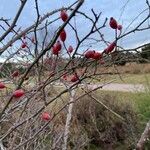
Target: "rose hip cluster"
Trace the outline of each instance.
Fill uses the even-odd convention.
[[[114,42],[110,43],[104,51],[100,53],[100,52],[93,50],[89,50],[84,53],[84,57],[87,59],[92,59],[97,61],[100,60],[100,63],[103,64],[104,64],[103,58],[103,54],[108,54],[112,52],[116,46],[116,39]],[[57,56],[60,54],[62,47],[62,43],[63,45],[67,38],[67,34],[64,28],[60,33],[59,38],[53,46],[52,49],[52,54]],[[121,34],[122,29],[122,25],[118,24],[116,20],[112,17],[111,16],[109,23],[110,27],[116,31],[116,33],[118,29],[119,30]],[[61,10],[60,15],[61,20],[64,22],[66,22],[68,19],[68,15],[66,11],[67,10]],[[15,98],[19,98],[23,96],[25,94],[23,90],[21,89],[14,91],[13,95]],[[41,119],[44,121],[49,121],[51,119],[51,115],[47,112],[43,112],[41,116]],[[75,72],[74,74],[70,76],[70,82],[75,82],[79,81],[79,78],[77,74]],[[68,55],[69,54],[73,52],[73,47],[70,45],[67,50]],[[21,46],[21,48],[25,48],[27,47],[27,43],[25,42],[23,42]],[[14,72],[12,75],[12,77],[16,77],[20,74],[18,72]],[[4,83],[1,82],[0,85],[0,89],[2,89],[6,87]],[[68,76],[66,75],[68,74],[64,74],[62,78],[67,81]],[[25,37],[24,38],[25,40]],[[34,44],[34,41],[33,42]]]
[[[60,40],[59,40],[53,45],[52,50],[52,54],[58,56],[62,48],[62,43],[63,43],[65,42],[67,37],[67,33],[66,33],[65,29],[63,29],[60,34],[59,36]],[[41,118],[43,121],[47,121],[51,120],[51,116],[49,112],[43,112],[41,116]],[[68,15],[65,10],[62,10],[60,14],[60,18],[61,18],[63,22],[67,21],[68,17]],[[77,75],[73,75],[71,79],[72,82],[76,82],[78,79]],[[73,47],[70,45],[68,48],[67,54],[68,53],[72,53],[73,51]],[[62,76],[65,78],[63,79],[67,79],[67,76],[66,75]]]
[[[88,59],[101,60],[102,58],[104,53],[107,54],[108,54],[113,51],[116,46],[116,42],[114,42],[110,44],[102,53],[98,52],[97,52],[94,50],[89,50],[86,52],[84,56],[86,56],[84,57]]]
[[[114,49],[116,46],[116,41],[113,42],[106,47],[108,48],[104,49],[104,51],[102,53],[96,52],[93,50],[89,50],[85,53],[84,57],[85,55],[85,58],[90,59],[88,58],[98,60],[102,58],[102,56],[104,53],[107,54],[111,53]],[[116,20],[112,17],[111,16],[109,23],[110,27],[113,29],[120,30],[121,32],[122,28],[122,25],[119,25]]]
[[[85,52],[84,57],[88,59],[99,60],[100,60],[100,64],[104,64],[104,62],[102,58],[103,56],[103,54],[108,54],[112,52],[116,46],[116,41],[115,41],[111,43],[110,43],[105,50],[101,53],[94,50],[87,50],[89,51]],[[116,29],[117,31],[117,29],[121,31],[122,29],[122,25],[119,25],[116,20],[112,17],[111,16],[109,24],[112,29]],[[53,47],[52,51],[54,55],[58,55],[61,49],[61,45],[60,41],[57,41],[55,45]],[[62,10],[60,14],[60,18],[65,22],[66,20],[67,22],[68,16],[65,10]],[[62,30],[62,32],[60,34],[60,40],[63,42],[65,42],[67,35],[65,31],[66,30]],[[75,82],[79,80],[79,79],[77,75],[78,74],[74,74],[71,78],[70,80],[71,82]],[[68,53],[71,53],[73,51],[73,47],[71,46],[69,46],[68,51]],[[67,76],[66,73],[63,77],[63,79],[67,81]]]
[[[61,42],[64,43],[67,37],[67,35],[65,29],[63,29],[60,34],[59,36],[60,40],[59,42],[59,40],[56,42],[52,48],[52,52],[53,54],[58,56],[58,55],[60,52],[62,48],[62,46]],[[68,15],[66,11],[65,10],[61,10],[60,17],[61,18],[63,22],[67,21],[68,17]],[[70,45],[68,48],[68,51],[66,52],[71,53],[73,52],[73,47]]]

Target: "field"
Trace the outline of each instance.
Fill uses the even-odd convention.
[[[108,75],[102,75],[98,77],[94,78],[96,79],[93,78],[92,82],[95,83],[105,83],[111,80],[114,80],[115,83],[130,84],[142,84],[146,85],[149,84],[150,80],[150,64],[145,64],[129,63],[124,66],[118,66],[102,68],[98,68],[97,71],[99,73],[111,73]]]
[[[127,84],[143,84],[148,90],[143,93],[138,92],[134,93],[126,92],[104,91],[99,90],[93,94],[97,101],[96,105],[90,101],[94,101],[88,97],[84,97],[75,108],[75,116],[82,117],[82,121],[77,119],[80,127],[90,135],[87,136],[92,136],[98,132],[104,136],[108,141],[107,145],[103,140],[103,138],[98,136],[94,137],[94,141],[90,142],[90,150],[99,150],[101,146],[97,142],[102,144],[103,149],[109,149],[113,148],[113,150],[122,150],[133,149],[136,143],[144,129],[150,117],[150,64],[128,64],[125,66],[117,67],[120,73],[118,75],[100,76],[99,79],[101,80],[95,80],[99,78],[91,80],[92,83],[106,83],[111,80],[115,79],[114,83]],[[115,134],[119,134],[121,141],[118,137],[113,137],[111,136],[113,128],[122,128]],[[125,122],[120,120],[115,114],[116,113],[125,119]],[[109,138],[114,140],[113,145],[109,144]],[[102,133],[99,128],[105,126],[107,126]],[[87,120],[87,116],[95,121],[93,122]],[[145,148],[149,149],[150,147],[149,143],[147,143]],[[113,68],[107,68],[107,71],[110,73]],[[125,127],[123,130],[122,127],[118,127],[118,123]],[[96,126],[97,130],[100,130],[100,131],[94,131],[93,126]],[[92,129],[89,130],[83,126],[87,126]],[[84,118],[88,122],[83,123]],[[77,128],[75,124],[73,123],[73,127]],[[121,134],[126,134],[126,137],[125,137]],[[94,112],[90,111],[91,107]],[[72,137],[74,133],[72,130]],[[119,139],[115,142],[116,138]],[[105,71],[104,69],[100,72]],[[78,92],[81,93],[80,89]],[[129,125],[124,125],[127,123]],[[78,129],[79,131],[82,129]],[[76,136],[78,136],[79,132]]]
[[[133,128],[133,132],[130,133],[134,135],[131,137],[127,137],[132,139],[129,139],[134,142],[132,143],[124,144],[117,143],[117,146],[113,149],[118,150],[123,150],[130,149],[132,144],[134,145],[137,143],[133,143],[140,137],[139,136],[143,131],[147,122],[149,121],[150,115],[150,68],[150,64],[141,64],[131,63],[124,66],[110,67],[106,68],[102,68],[98,71],[101,72],[112,72],[114,73],[113,75],[100,76],[100,80],[93,79],[92,82],[97,83],[107,83],[108,81],[115,80],[114,82],[116,83],[125,84],[143,84],[147,89],[144,94],[139,92],[137,93],[124,92],[104,91],[98,91],[97,94],[100,100],[107,96],[110,98],[105,105],[109,105],[110,101],[113,101],[114,105],[117,101],[117,105],[120,104],[117,110],[125,108],[127,116],[129,115],[130,117],[136,120],[133,124],[132,120],[130,125],[131,132]],[[131,109],[133,112],[131,113],[130,109],[127,108],[126,105],[132,107]],[[149,149],[149,143],[147,143],[147,149]],[[137,125],[138,126],[135,130],[134,127]],[[127,147],[125,147],[129,144],[131,146]],[[98,148],[93,147],[93,150]],[[118,72],[120,74],[114,74]],[[113,109],[113,107],[111,104],[111,108]],[[135,116],[133,115],[135,112]]]
[[[139,138],[144,129],[146,124],[149,120],[150,116],[150,91],[145,91],[145,93],[116,92],[112,91],[104,91],[99,90],[91,94],[96,99],[94,100],[89,96],[85,96],[81,98],[79,102],[75,103],[72,121],[71,125],[70,138],[70,148],[75,146],[73,145],[78,141],[85,143],[85,150],[88,145],[89,150],[103,150],[111,148],[114,150],[122,150],[133,149],[136,144],[136,142]],[[52,105],[49,109],[57,110],[59,108],[68,100],[68,95],[64,94],[63,97],[63,101],[60,99]],[[60,116],[55,121],[61,123],[60,128],[65,124],[64,119],[65,114],[61,112]],[[76,97],[84,92],[80,89],[78,89]],[[109,140],[114,140],[113,145],[110,145]],[[94,140],[87,142],[88,138],[89,138]],[[149,143],[147,143],[147,147],[149,150]],[[119,117],[114,113],[118,113],[117,114],[122,117]],[[55,92],[59,90],[58,87]],[[125,119],[123,120],[119,118]],[[113,133],[115,129],[115,133]]]
[[[88,80],[92,83],[106,83],[111,80],[115,79],[114,83],[127,84],[144,84],[148,89],[144,92],[126,92],[97,90],[96,92],[93,92],[89,95],[84,96],[78,101],[74,104],[69,137],[68,146],[70,149],[97,150],[106,150],[110,149],[117,150],[127,150],[134,149],[136,144],[142,133],[144,129],[146,124],[149,120],[150,116],[150,72],[148,71],[143,72],[142,69],[149,68],[144,64],[131,64],[131,66],[122,66],[117,67],[120,71],[119,75],[111,75],[96,77],[96,79]],[[64,93],[53,102],[49,106],[45,108],[45,111],[50,112],[57,113],[62,107],[68,103],[69,99],[69,93]],[[52,122],[53,127],[53,131],[57,135],[61,134],[66,122],[66,117],[68,110],[66,107]],[[50,100],[66,88],[59,86],[49,86],[45,89],[47,93],[47,99]],[[31,84],[27,85],[29,90],[33,88],[35,82],[36,77],[31,76],[29,80]],[[39,107],[41,103],[39,100],[35,102],[31,103],[31,110],[38,109],[35,107]],[[77,98],[85,92],[82,88],[78,88],[76,92],[75,98]],[[45,146],[49,148],[52,139],[48,136],[44,141]],[[6,132],[9,128],[8,123],[2,132]],[[115,70],[111,72],[117,71],[113,68],[104,68],[109,72],[113,69]],[[14,87],[8,82],[9,87],[13,89]],[[147,148],[150,148],[149,143],[147,143]],[[16,112],[16,116],[18,116],[18,112]],[[142,68],[141,70],[136,68]],[[25,84],[28,82],[26,80]]]
[[[91,142],[90,149],[91,150],[98,150],[100,149],[100,145],[95,143],[97,140],[98,144],[101,140],[103,147],[102,149],[107,149],[111,147],[115,150],[125,150],[133,148],[140,136],[144,129],[146,124],[149,120],[150,116],[150,94],[149,92],[143,93],[139,93],[119,92],[98,91],[94,93],[94,97],[108,107],[108,109],[104,107],[100,103],[96,103],[96,107],[92,102],[91,98],[89,103],[89,98],[86,97],[82,99],[81,103],[77,104],[78,107],[75,107],[76,114],[82,117],[83,120],[78,120],[79,125],[77,126],[82,126],[84,130],[88,131],[89,136],[91,136],[95,133],[97,136],[93,136],[95,141]],[[113,146],[109,144],[109,142],[107,144],[102,142],[104,138],[105,138],[109,141],[108,139],[110,139],[114,140],[113,144],[115,144]],[[93,127],[94,125],[96,126],[99,133],[103,135],[104,137],[100,137],[94,132],[98,132],[98,131],[94,131]],[[119,137],[113,137],[111,134],[112,134],[114,127],[117,131],[116,136],[119,134]],[[109,110],[111,110],[115,112],[125,119],[124,121],[119,118]],[[94,122],[89,121],[87,117],[94,120]],[[87,126],[92,129],[89,130],[83,126]],[[87,121],[86,123],[82,123],[85,118]],[[149,143],[147,143],[147,147],[149,150]],[[89,107],[85,106],[88,102]],[[126,136],[125,137],[121,134],[126,134]],[[104,128],[102,133],[101,128]],[[91,107],[93,111],[90,112]],[[120,124],[120,127],[118,127],[118,124]],[[116,142],[116,138],[118,139]]]
[[[117,83],[134,84],[145,84],[145,85],[149,83],[150,81],[150,75],[149,73],[145,74],[141,73],[142,74],[126,74],[112,75],[108,75],[104,80],[103,78],[102,82],[106,82],[114,79],[115,81],[113,82]]]

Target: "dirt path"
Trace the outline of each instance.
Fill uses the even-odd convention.
[[[140,84],[135,84],[137,85],[131,84],[123,84],[113,83],[109,83],[111,84],[103,85],[105,86],[102,85],[104,84],[92,84],[87,86],[91,89],[98,87],[98,86],[102,86],[103,86],[103,87],[102,88],[102,90],[116,91],[129,92],[144,92],[145,90],[145,89],[144,85]]]
[[[106,84],[91,84],[83,85],[85,84],[81,84],[79,85],[83,87],[84,86],[85,86],[92,90],[93,89],[98,88],[96,87],[101,87],[101,86],[103,87],[99,89],[109,91],[114,91],[129,92],[144,92],[146,91],[144,85],[140,84],[134,84],[136,85],[132,84],[125,84],[113,83],[110,83]],[[61,83],[57,83],[59,82],[52,84],[57,87],[60,87],[65,86]],[[32,86],[34,85],[32,84],[31,84]]]
[[[137,85],[131,84],[124,84],[114,83],[110,83],[105,85],[103,84],[90,84],[86,85],[86,87],[87,87],[92,90],[93,89],[97,88],[98,87],[102,86],[101,90],[111,91],[115,91],[130,92],[145,92],[145,88],[144,85],[140,84],[135,84]],[[54,84],[57,86],[63,86],[62,84],[58,83]],[[81,84],[81,86],[85,86],[84,84]]]

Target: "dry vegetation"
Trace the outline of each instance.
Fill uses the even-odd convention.
[[[119,97],[115,92],[101,92],[100,89],[107,84],[113,83],[114,79],[118,80],[127,75],[131,76],[136,79],[130,78],[126,83],[149,83],[150,75],[150,64],[142,64],[130,63],[123,66],[117,66],[116,64],[123,65],[125,60],[128,56],[123,52],[141,53],[140,48],[145,47],[148,43],[135,48],[131,50],[124,49],[120,41],[133,33],[141,31],[146,31],[150,28],[149,24],[146,24],[150,17],[150,4],[148,0],[145,1],[145,5],[143,9],[130,24],[123,25],[121,20],[115,16],[109,18],[99,10],[92,9],[87,12],[79,8],[84,4],[86,9],[86,4],[85,0],[75,0],[70,3],[66,2],[66,6],[61,8],[53,8],[49,5],[51,9],[46,12],[39,0],[34,0],[32,7],[35,8],[31,12],[34,21],[26,24],[22,24],[23,19],[22,12],[26,12],[26,6],[31,4],[30,0],[20,0],[18,3],[16,13],[13,18],[6,18],[7,15],[0,18],[2,33],[0,36],[0,56],[4,61],[0,65],[0,150],[39,150],[130,150],[135,148],[142,134],[145,123],[150,118],[149,101],[150,97],[146,92],[139,102],[137,94],[136,98],[130,97],[131,93],[119,93]],[[105,84],[92,85],[89,89],[89,83],[93,83],[98,81],[98,83],[104,80]],[[83,26],[88,26],[85,33],[81,31],[80,21]],[[143,142],[140,150],[144,147],[147,140],[144,135]],[[112,30],[112,35],[106,35]],[[143,19],[138,18],[142,13]],[[148,77],[143,80],[143,75]],[[147,61],[143,60],[141,63],[146,63]],[[134,21],[136,21],[136,26],[133,25]],[[147,56],[143,59],[149,59]]]
[[[102,72],[108,72],[113,73],[128,74],[137,74],[150,73],[150,63],[141,64],[135,63],[131,62],[133,63],[127,63],[126,65],[122,66],[105,67],[103,69],[102,67],[97,69],[99,70],[97,71]]]
[[[85,96],[75,103],[73,111],[71,126],[69,135],[70,135],[68,142],[68,150],[81,150],[79,149],[88,150],[106,150],[110,149],[117,150],[129,150],[135,147],[137,141],[141,133],[141,128],[140,119],[138,115],[138,108],[134,105],[134,101],[129,101],[134,97],[128,96],[127,97],[128,93],[118,94],[107,92],[101,92],[99,91],[92,93],[92,97],[94,97],[97,101],[88,96]],[[47,150],[52,149],[59,150],[62,144],[63,140],[63,135],[66,117],[68,109],[64,109],[64,111],[61,111],[57,117],[53,119],[41,134],[36,137],[37,142],[42,142],[37,149],[40,150],[40,149]],[[68,102],[68,95],[64,94],[62,99],[61,97],[56,101],[49,106],[46,110],[55,113]],[[31,126],[26,124],[18,130],[26,137],[33,133],[24,133],[26,128],[31,128],[31,132],[35,132],[40,129],[42,125],[44,125],[39,116],[36,119],[39,121]],[[7,148],[12,146],[7,144],[9,140],[14,140],[13,144],[17,145],[20,141],[19,137],[19,133],[12,134],[3,142]],[[7,133],[13,121],[13,117],[17,116],[18,112],[14,112],[16,113],[11,116],[12,119],[3,123],[1,130],[2,134]],[[30,114],[35,112],[39,106],[43,102],[37,101],[35,103],[29,104],[28,107],[32,107]],[[53,94],[57,94],[58,89],[51,89],[49,93],[51,97]],[[35,145],[32,145],[32,141],[27,144],[29,150],[32,150],[33,146],[35,149]],[[113,111],[120,115],[124,120],[123,120],[110,111]],[[76,93],[76,98],[82,93],[81,89]],[[109,108],[104,107],[101,103],[102,103]]]

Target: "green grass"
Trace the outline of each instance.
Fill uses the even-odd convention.
[[[99,89],[98,93],[102,95],[107,94],[111,94],[112,96],[116,96],[118,100],[123,101],[130,102],[134,107],[141,117],[146,121],[150,120],[150,91],[148,91],[144,93],[139,93],[141,92],[136,93],[124,92],[108,91],[100,91]]]
[[[135,95],[135,98],[133,100],[136,106],[140,116],[141,120],[141,121],[146,122],[150,120],[150,94],[146,93],[147,94],[139,94]]]
[[[148,91],[144,93],[139,93],[141,92],[135,93],[125,92],[103,91],[98,91],[97,93],[101,95],[104,95],[109,94],[113,96],[118,97],[116,99],[121,102],[122,101],[129,103],[133,106],[133,108],[137,114],[138,116],[140,128],[141,128],[140,131],[141,133],[144,129],[146,124],[150,119],[150,91]]]

